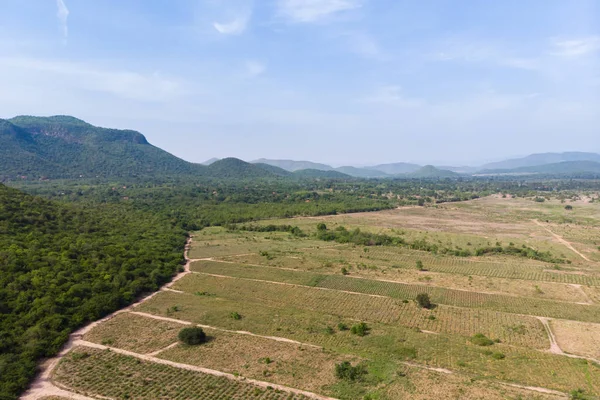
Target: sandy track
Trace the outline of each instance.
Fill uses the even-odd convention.
[[[318,349],[322,349],[322,347],[315,345],[301,342],[290,339],[279,337],[260,335],[245,331],[239,331],[229,330],[212,326],[200,324],[195,324],[191,322],[182,320],[159,316],[152,314],[141,312],[132,311],[131,314],[137,315],[149,318],[171,322],[179,323],[183,325],[193,325],[208,329],[211,329],[223,332],[245,335],[281,342],[310,347]]]
[[[573,247],[573,245],[559,235],[555,233],[536,219],[531,220],[536,224],[541,227],[553,236],[555,239],[585,260],[589,262],[591,262],[592,261],[583,254]]]
[[[275,389],[291,393],[302,395],[312,399],[321,400],[337,400],[334,398],[324,396],[294,388],[263,381],[256,380],[206,368],[175,362],[154,357],[150,355],[145,355],[136,353],[129,351],[88,342],[83,340],[78,340],[74,342],[74,346],[82,346],[105,350],[108,349],[116,353],[131,356],[143,360],[159,364],[168,365],[176,368],[188,370],[225,378],[235,381],[240,381],[263,388],[271,387]]]

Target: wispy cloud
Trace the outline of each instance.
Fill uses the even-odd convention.
[[[229,35],[238,35],[243,33],[246,29],[251,16],[249,12],[248,14],[242,15],[237,17],[231,21],[226,23],[213,22],[213,26],[219,33]]]
[[[107,93],[122,98],[150,102],[166,102],[185,94],[184,87],[179,81],[162,76],[159,72],[147,73],[109,69],[105,69],[86,64],[71,62],[26,58],[0,58],[0,70],[9,72],[12,70],[27,71],[28,77],[33,80],[39,78],[45,81],[58,82],[65,87],[75,89],[100,93]]]
[[[347,39],[347,44],[350,51],[366,58],[377,59],[381,59],[385,58],[384,52],[378,42],[371,36],[365,33],[357,32],[350,32],[341,35]]]
[[[281,16],[286,18],[295,22],[301,22],[308,23],[317,21],[338,13],[351,10],[356,9],[361,7],[361,1],[357,0],[279,0],[278,5],[278,12]]]
[[[404,96],[401,86],[390,85],[377,88],[373,94],[363,99],[363,102],[379,104],[400,107],[415,107],[423,105],[423,101],[415,98],[411,98]]]
[[[64,1],[62,0],[57,0],[57,17],[59,21],[61,31],[63,36],[63,40],[66,41],[68,37],[68,27],[67,23],[69,14],[69,11]]]
[[[574,57],[583,56],[600,50],[600,36],[591,36],[589,37],[566,40],[555,40],[553,43],[553,50],[549,53],[552,55],[566,57]]]
[[[266,70],[266,66],[264,63],[254,60],[250,60],[245,63],[245,66],[247,75],[251,77],[255,77],[260,75],[264,73]]]

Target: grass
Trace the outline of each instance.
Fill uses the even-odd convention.
[[[121,313],[101,324],[100,324],[84,335],[84,339],[91,342],[144,354],[157,351],[177,341],[177,336],[179,332],[184,326],[180,324],[173,322],[154,320],[133,314],[127,313]]]
[[[140,360],[134,357],[122,355],[109,351],[82,347],[76,349],[61,361],[53,376],[53,380],[68,387],[76,392],[119,399],[157,399],[161,398],[178,400],[199,399],[238,399],[301,400],[307,397],[262,388],[246,383],[206,374]],[[75,361],[72,354],[85,353],[90,356]]]
[[[394,282],[364,279],[357,279],[340,275],[326,275],[254,266],[205,261],[194,265],[193,270],[205,273],[229,276],[248,279],[266,280],[345,291],[412,300],[420,293],[427,293],[434,304],[442,304],[477,309],[484,309],[512,313],[533,315],[590,322],[600,322],[600,306],[572,304],[541,299],[472,292],[420,285],[412,285]],[[181,290],[191,291],[183,284],[189,277],[175,286]]]

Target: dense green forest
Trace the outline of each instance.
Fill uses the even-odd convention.
[[[168,280],[182,263],[186,232],[159,214],[151,214],[121,205],[107,205],[91,208],[53,203],[0,185],[0,399],[14,399],[26,386],[36,371],[36,363],[40,358],[54,355],[61,347],[71,331],[89,321],[95,320],[131,302],[142,293],[153,291]]]

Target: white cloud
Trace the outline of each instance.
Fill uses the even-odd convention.
[[[238,35],[244,32],[246,29],[250,18],[250,14],[240,16],[227,23],[214,22],[213,26],[219,33],[229,35]]]
[[[26,58],[0,58],[0,70],[9,73],[25,73],[28,81],[43,80],[65,88],[111,94],[120,98],[154,102],[167,102],[184,94],[183,85],[178,81],[164,77],[159,72],[145,73],[104,69],[80,63]]]
[[[260,75],[264,73],[266,70],[266,66],[265,64],[258,61],[252,60],[248,60],[245,65],[247,74],[251,77],[255,77]]]
[[[360,0],[279,0],[278,5],[278,11],[280,15],[295,22],[314,22],[340,12],[347,11],[361,7]]]
[[[600,36],[590,36],[590,37],[566,40],[555,40],[553,44],[553,49],[550,54],[552,55],[566,57],[576,57],[586,55],[600,50]]]
[[[57,0],[57,17],[59,21],[60,26],[63,36],[63,40],[64,38],[65,42],[68,37],[68,27],[67,23],[68,19],[69,11],[66,5],[63,0]]]
[[[413,98],[409,98],[403,95],[401,86],[389,85],[391,86],[384,86],[379,88],[371,95],[362,100],[365,101],[363,102],[380,104],[399,107],[416,107],[423,104],[422,100]]]

